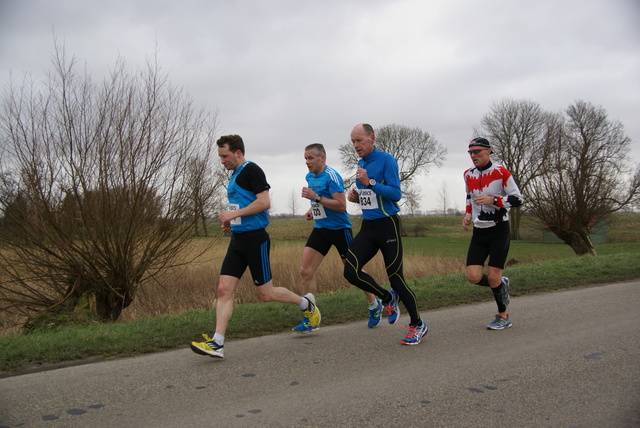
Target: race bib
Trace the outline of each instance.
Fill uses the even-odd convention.
[[[241,225],[241,217],[237,217],[231,221],[230,222],[231,225]],[[231,211],[235,211],[239,209],[239,204],[229,204],[228,210]]]
[[[374,209],[378,209],[378,204],[376,194],[373,190],[369,189],[359,189],[359,201],[361,210]]]
[[[328,217],[327,216],[324,205],[323,207],[319,202],[311,202],[311,210],[314,220],[324,219]]]

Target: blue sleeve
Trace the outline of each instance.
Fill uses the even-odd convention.
[[[382,181],[376,180],[377,181],[376,185],[371,188],[376,194],[393,201],[399,201],[402,197],[402,193],[400,184],[398,164],[392,155],[388,154],[384,158],[382,176],[384,177]]]
[[[344,193],[344,186],[342,180],[337,177],[335,179],[331,179],[328,184],[328,189],[330,194],[337,193]]]

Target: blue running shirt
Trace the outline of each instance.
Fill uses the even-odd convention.
[[[236,210],[247,206],[257,199],[256,195],[270,188],[263,170],[256,164],[250,161],[247,161],[234,171],[228,183],[227,194],[229,205],[229,210]],[[231,226],[232,232],[245,232],[264,228],[269,224],[268,211],[264,211],[248,216],[239,217],[231,221]]]
[[[322,197],[328,199],[332,199],[332,193],[344,192],[344,183],[339,173],[331,167],[327,166],[324,171],[316,175],[312,173],[308,173],[305,177],[309,188]],[[340,212],[329,209],[314,201],[310,201],[313,215],[315,222],[314,228],[325,228],[331,230],[338,230],[352,227],[349,217],[346,211]]]
[[[366,157],[358,160],[358,166],[367,170],[367,176],[371,179],[375,180],[376,184],[369,189],[358,180],[356,180],[356,185],[358,190],[363,219],[368,220],[372,220],[387,217],[394,215],[400,211],[398,203],[402,196],[397,162],[392,155],[375,149]]]

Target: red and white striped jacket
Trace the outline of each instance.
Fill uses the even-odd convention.
[[[474,227],[481,228],[487,228],[509,219],[508,208],[521,206],[524,201],[519,189],[511,173],[503,166],[490,163],[481,168],[473,167],[465,171],[464,178],[466,193],[466,214],[471,214]],[[494,196],[494,204],[488,205],[478,205],[473,203],[474,198],[482,194]]]

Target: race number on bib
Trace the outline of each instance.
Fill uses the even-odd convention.
[[[311,210],[314,220],[324,219],[328,217],[327,216],[324,206],[317,202],[311,202]]]
[[[369,189],[359,189],[359,197],[360,207],[362,210],[371,209],[378,209],[378,204],[376,194],[373,190]]]
[[[229,222],[232,225],[241,225],[241,217],[237,217]],[[229,204],[229,211],[235,211],[239,209],[239,204]]]

